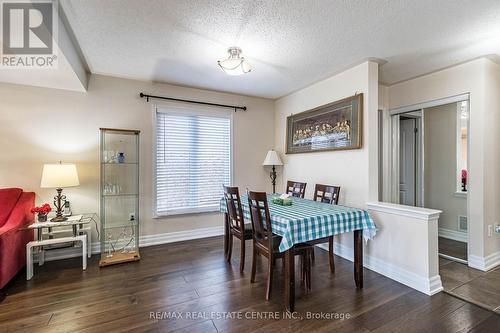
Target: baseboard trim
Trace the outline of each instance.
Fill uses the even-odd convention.
[[[364,267],[376,272],[416,290],[431,296],[443,290],[441,280],[439,275],[428,278],[423,277],[411,272],[366,254],[363,255],[363,260]],[[353,262],[353,250],[350,248],[336,242],[334,245],[334,253],[339,256]],[[328,248],[326,244],[317,245],[324,250],[328,251]]]
[[[442,228],[438,228],[438,236],[444,238],[462,242],[468,242],[468,234],[465,232],[448,229]]]
[[[215,227],[211,227],[174,232],[151,235],[144,235],[139,237],[139,247],[145,247],[164,244],[210,237],[218,236],[224,234],[224,230],[223,226],[219,226]],[[49,261],[72,258],[81,256],[81,249],[73,247],[47,251],[45,253],[45,261]],[[100,242],[93,242],[91,248],[92,254],[100,254]],[[33,260],[38,263],[38,256],[36,253]]]
[[[163,244],[183,241],[210,237],[219,236],[224,234],[224,230],[223,226],[213,227],[197,229],[175,232],[159,234],[151,235],[145,235],[140,237],[139,244],[140,247],[146,247],[150,246]]]
[[[469,255],[468,262],[469,267],[481,270],[482,271],[487,271],[492,269],[500,265],[500,252],[496,252],[494,253],[489,255],[485,257],[481,257],[473,255]]]

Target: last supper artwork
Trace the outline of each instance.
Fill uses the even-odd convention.
[[[354,96],[288,117],[287,122],[287,154],[294,153],[314,152],[318,151],[354,149],[361,148],[362,118],[362,93]]]

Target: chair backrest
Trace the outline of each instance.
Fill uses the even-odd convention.
[[[306,183],[291,181],[287,181],[286,191],[287,195],[289,193],[293,196],[295,197],[304,198],[305,195]]]
[[[321,184],[316,184],[315,187],[314,196],[313,200],[315,201],[319,201],[325,203],[338,204],[340,190],[340,186],[325,185]]]
[[[230,228],[235,228],[242,233],[244,232],[244,218],[239,193],[238,187],[223,186],[224,190],[224,197],[226,202],[226,206],[229,217],[230,223]]]
[[[272,249],[272,229],[268,205],[266,193],[264,192],[254,192],[248,191],[248,199],[251,219],[253,230],[253,237],[255,241],[260,243],[267,247],[268,249]]]

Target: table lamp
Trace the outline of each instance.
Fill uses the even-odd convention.
[[[269,150],[267,154],[265,159],[263,163],[263,166],[272,166],[272,170],[270,173],[270,177],[272,182],[273,188],[273,193],[276,193],[275,189],[276,183],[276,173],[275,166],[279,166],[283,164],[277,152],[273,150]]]
[[[58,164],[44,164],[40,188],[56,188],[57,194],[54,198],[54,203],[56,210],[56,216],[50,220],[53,222],[59,222],[67,220],[67,218],[63,216],[63,210],[66,200],[66,196],[61,194],[63,188],[77,186],[79,185],[79,180],[75,164],[62,164],[61,162]]]

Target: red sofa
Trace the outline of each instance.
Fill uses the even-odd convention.
[[[34,207],[35,197],[35,193],[31,192],[23,192],[23,190],[18,188],[9,188],[5,189],[0,189],[0,290],[26,265],[26,244],[33,239],[33,231],[23,230],[18,230],[30,224],[34,221],[34,214],[29,211]]]

